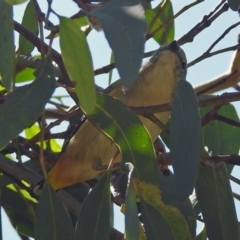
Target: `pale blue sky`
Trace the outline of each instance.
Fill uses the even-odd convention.
[[[223,14],[208,28],[198,35],[192,43],[185,44],[183,47],[187,56],[188,63],[203,53],[223,32],[226,28],[240,20],[238,14],[230,10]],[[226,72],[227,72],[233,52],[228,52],[208,59],[188,69],[188,73],[187,80],[195,85],[211,79]],[[204,2],[194,7],[176,19],[175,24],[175,39],[178,39],[187,32],[217,5],[221,1],[204,1]],[[94,31],[89,34],[88,39],[93,57],[94,67],[95,69],[103,66],[109,64],[111,52],[105,39],[103,33]],[[60,0],[55,0],[53,3],[53,8],[59,15],[70,16],[77,12],[78,10],[76,6],[72,1]],[[215,50],[234,45],[237,43],[237,36],[239,32],[239,28],[235,28],[217,46]],[[5,214],[3,214],[3,239],[20,240],[20,239],[10,225]],[[19,22],[21,22],[26,4],[22,4],[14,7],[14,19]],[[175,14],[184,6],[194,1],[181,0],[172,0]],[[103,87],[107,87],[108,77],[107,73],[96,77],[96,83]],[[146,44],[146,51],[157,49],[158,45],[153,40],[149,40]],[[41,0],[39,2],[43,12],[46,12],[47,6],[46,1]],[[123,231],[123,223],[118,219],[115,227],[122,231]],[[240,193],[240,188],[237,184],[232,184],[234,191]],[[56,50],[59,50],[58,38],[53,45]],[[58,20],[56,16],[51,15],[51,20],[57,24]],[[239,167],[235,167],[234,174],[236,177],[239,173]],[[118,78],[115,69],[114,71],[114,80]],[[159,0],[154,0],[153,5],[159,4]],[[239,103],[234,105],[237,106],[238,113],[240,113]],[[239,204],[237,204],[238,211],[239,213]],[[17,34],[15,40],[17,45]],[[118,213],[117,217],[120,218]]]

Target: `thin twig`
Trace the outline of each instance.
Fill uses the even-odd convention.
[[[203,162],[207,162],[212,164],[216,164],[222,162],[223,162],[226,164],[228,164],[240,166],[240,156],[236,154],[232,154],[234,155],[224,155],[210,156],[208,157],[204,156],[200,156],[199,161]],[[167,153],[161,154],[157,156],[157,165],[161,167],[167,165],[172,165],[171,158],[171,153],[169,152]]]
[[[240,122],[238,121],[236,121],[232,119],[226,117],[219,114],[216,114],[215,116],[215,120],[218,120],[230,125],[237,127],[240,127]]]
[[[232,51],[236,50],[239,46],[239,44],[236,45],[222,49],[209,53],[208,54],[204,53],[199,57],[194,60],[187,65],[188,67],[188,68],[205,59],[211,57],[225,52]]]
[[[186,43],[191,42],[193,41],[195,36],[197,35],[206,28],[210,26],[212,23],[214,21],[223,13],[229,9],[228,3],[227,5],[226,2],[223,6],[223,3],[226,1],[224,0],[222,1],[217,6],[217,7],[207,15],[203,17],[202,21],[192,28],[188,33],[181,37],[178,41],[178,43],[180,46],[185,44]],[[221,8],[217,13],[217,11],[221,6]]]
[[[225,93],[219,96],[216,96],[205,99],[198,99],[199,107],[204,107],[209,105],[224,104],[231,102],[238,101],[240,100],[240,93],[238,92],[234,92],[232,93]],[[141,115],[145,116],[159,112],[164,112],[169,111],[171,110],[171,106],[168,102],[164,104],[147,106],[135,107],[137,106],[129,106],[125,107],[135,112],[137,115]]]
[[[232,25],[223,32],[223,34],[221,34],[219,38],[214,41],[214,42],[208,49],[205,53],[210,53],[211,50],[215,47],[217,43],[221,41],[230,31],[240,24],[240,22],[238,22]]]
[[[240,185],[240,179],[237,178],[232,175],[229,175],[229,179],[236,183],[236,184]]]
[[[202,126],[204,126],[208,124],[210,122],[214,120],[216,120],[216,116],[217,112],[224,104],[218,104],[216,105],[202,117],[201,122],[202,122]]]
[[[168,134],[170,134],[170,132],[166,125],[161,122],[155,115],[152,114],[145,117],[147,118],[157,125],[158,127]]]
[[[53,122],[52,122],[48,125],[42,130],[45,133],[51,131],[49,130],[56,126],[60,125],[62,122],[78,113],[79,112],[79,108],[78,108],[76,109],[75,109],[71,111],[64,116],[60,118]],[[30,139],[29,142],[37,142],[39,141],[41,136],[41,132],[37,134]]]
[[[210,53],[211,51],[216,45],[219,42],[233,29],[240,24],[240,22],[238,22],[232,25],[228,28],[221,34],[219,38],[218,37],[205,52],[200,56],[188,64],[188,67],[190,67],[199,62],[207,58],[223,52],[232,50],[236,50],[231,48],[233,48],[232,46],[230,49],[225,47],[224,51],[220,51],[220,50],[213,52],[215,54]],[[237,46],[239,46],[238,44]]]

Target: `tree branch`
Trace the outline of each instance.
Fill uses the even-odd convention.
[[[225,93],[219,96],[216,96],[204,99],[198,99],[199,107],[204,107],[209,105],[224,104],[231,102],[238,101],[240,100],[240,92],[236,92],[232,93]],[[139,107],[133,106],[126,106],[127,109],[131,110],[137,114],[138,115],[146,116],[159,112],[171,111],[171,107],[170,103],[166,103],[164,104],[159,105],[143,106]]]
[[[213,163],[216,164],[222,162],[223,162],[226,164],[228,164],[240,166],[240,156],[236,154],[232,154],[234,155],[223,155],[204,157],[206,156],[201,156],[199,157],[199,161],[204,162],[202,163],[207,162],[213,164]],[[172,165],[171,158],[171,154],[169,151],[168,153],[164,153],[157,156],[157,163],[158,167],[161,166],[168,165]]]
[[[188,64],[188,68],[203,60],[207,58],[209,58],[216,55],[226,52],[230,51],[234,51],[234,50],[238,49],[239,45],[238,43],[237,45],[236,45],[222,49],[209,53],[206,52],[204,53],[200,56]]]
[[[186,44],[184,43],[192,42],[194,39],[196,35],[197,35],[206,28],[210,26],[212,23],[214,21],[223,13],[229,9],[229,7],[227,3],[224,4],[225,0],[222,0],[216,7],[216,8],[207,15],[205,15],[200,23],[199,23],[188,32],[188,33],[181,37],[178,41],[178,43],[180,46]],[[221,8],[217,13],[217,11],[221,6]]]

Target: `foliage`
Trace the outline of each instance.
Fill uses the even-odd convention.
[[[230,180],[240,181],[231,175],[234,165],[240,165],[239,147],[240,143],[240,126],[238,114],[231,102],[240,100],[240,92],[232,92],[217,96],[208,94],[231,87],[238,88],[237,83],[240,77],[240,44],[211,53],[214,46],[233,28],[240,24],[239,22],[229,27],[209,48],[205,53],[187,65],[184,54],[179,46],[193,41],[195,37],[226,11],[237,11],[240,2],[236,0],[222,1],[194,27],[182,37],[175,42],[175,19],[190,8],[203,2],[199,0],[183,7],[179,12],[175,13],[173,0],[160,1],[155,8],[148,0],[119,0],[103,1],[102,5],[90,4],[91,1],[75,1],[81,10],[73,16],[64,17],[55,12],[49,0],[46,16],[41,11],[38,1],[30,0],[27,4],[21,24],[13,20],[13,4],[19,4],[25,1],[0,0],[0,27],[2,31],[0,38],[0,75],[1,79],[0,98],[0,171],[1,205],[5,210],[12,224],[22,239],[78,239],[128,239],[175,240],[184,239],[209,240],[230,239],[239,239],[239,226],[233,195],[239,200],[239,194],[232,192]],[[236,49],[233,65],[230,72],[194,89],[186,79],[186,68],[214,55]],[[110,64],[99,69],[93,70],[92,57],[95,53],[91,53],[87,36],[94,29],[103,31],[112,51]],[[110,209],[111,204],[121,205],[122,212],[125,216],[125,235],[110,225],[112,216]],[[121,79],[103,90],[94,83],[94,75],[109,73],[109,83],[113,79],[112,70],[116,67]],[[153,53],[144,53],[144,43],[151,38],[161,46],[147,65],[139,71],[143,59]],[[62,132],[52,132],[52,128],[66,121],[69,127]],[[13,34],[14,30],[20,34],[18,46],[15,51]],[[57,16],[60,25],[53,24],[49,19],[49,14]],[[198,235],[196,231],[198,221],[204,221],[204,227]],[[81,133],[81,128],[85,134],[79,144],[72,144]],[[52,41],[59,41],[61,51],[56,51],[52,46]],[[58,87],[67,91],[67,95],[54,93]],[[86,176],[81,182],[74,180],[74,174],[81,176]],[[94,158],[84,161],[83,151]],[[154,79],[161,83],[160,88],[152,86]],[[57,139],[66,140],[61,149]],[[70,108],[69,99],[73,100],[76,106]],[[96,134],[91,143],[87,135]],[[41,56],[34,56],[36,48]],[[170,152],[166,152],[164,145],[168,147]],[[81,162],[80,170],[76,162]],[[160,77],[155,72],[164,74]],[[100,152],[104,154],[93,155]]]

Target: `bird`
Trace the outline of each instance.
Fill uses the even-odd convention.
[[[122,91],[122,85],[121,80],[114,82],[109,88],[108,95],[118,99],[128,106],[144,106],[157,105],[171,102],[175,86],[180,80],[186,80],[187,68],[187,61],[186,56],[182,48],[178,44],[176,40],[171,43],[161,46],[147,62],[142,66],[133,84],[129,87],[127,91]],[[92,179],[98,179],[104,174],[105,170],[98,167],[101,166],[108,166],[111,159],[118,149],[114,142],[97,129],[87,119],[80,127],[72,137],[65,149],[60,155],[56,163],[50,171],[47,177],[53,189],[56,190],[72,185],[79,182],[83,182]],[[161,131],[160,127],[147,118],[142,116],[138,116],[150,134],[152,141],[156,140]],[[164,125],[168,120],[171,112],[163,112],[154,114]],[[122,162],[120,153],[115,160],[115,163]]]

